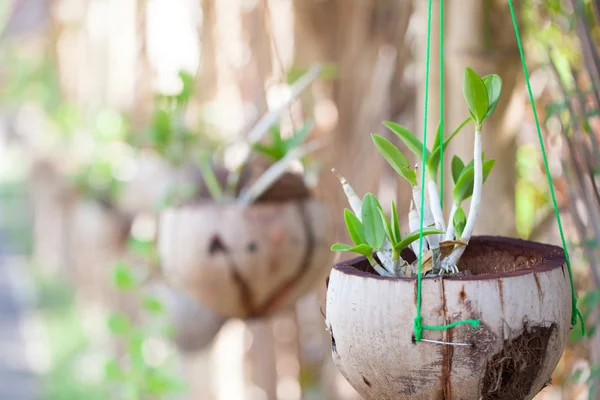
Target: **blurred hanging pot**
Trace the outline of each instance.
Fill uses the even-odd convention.
[[[174,342],[180,352],[187,353],[193,353],[201,350],[209,344],[217,334],[226,320],[193,299],[183,292],[175,290],[163,283],[153,285],[150,289],[154,293],[162,300],[165,306],[171,322],[175,328],[175,333]]]
[[[531,399],[548,383],[566,345],[571,323],[572,303],[569,278],[563,250],[559,247],[514,239],[482,236],[472,238],[459,264],[460,271],[471,271],[472,275],[451,277],[427,276],[422,281],[422,315],[424,325],[441,325],[464,319],[480,319],[480,326],[461,325],[445,330],[424,330],[423,339],[456,344],[450,345],[415,340],[413,323],[416,313],[417,283],[415,278],[380,276],[373,271],[364,256],[335,265],[328,280],[327,303],[327,321],[330,332],[333,358],[340,371],[355,389],[366,399]]]
[[[301,177],[295,174],[286,173],[252,205],[245,205],[237,202],[225,203],[204,202],[171,208],[162,213],[159,225],[159,249],[165,276],[174,286],[182,289],[222,316],[246,318],[266,316],[293,304],[311,289],[316,281],[325,277],[333,257],[329,247],[331,228],[324,204],[311,199]]]

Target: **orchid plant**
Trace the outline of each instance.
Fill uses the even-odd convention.
[[[494,166],[495,159],[486,160],[482,148],[482,129],[484,121],[494,112],[500,96],[502,81],[498,75],[480,76],[470,68],[465,68],[463,81],[463,92],[470,114],[447,138],[442,139],[439,126],[432,150],[425,149],[426,168],[421,169],[421,174],[426,174],[426,188],[427,200],[422,206],[423,236],[423,253],[419,253],[422,190],[426,190],[419,186],[418,167],[412,168],[403,153],[392,143],[380,135],[373,134],[372,139],[378,151],[391,166],[412,187],[412,199],[408,216],[409,232],[404,238],[401,234],[396,206],[392,201],[390,219],[386,215],[376,196],[368,192],[361,200],[346,179],[335,170],[352,209],[344,209],[345,222],[353,245],[333,244],[332,251],[352,252],[364,255],[378,274],[391,277],[410,276],[416,273],[420,257],[424,274],[447,274],[458,273],[457,265],[471,237],[480,207],[482,186]],[[474,125],[474,159],[466,165],[458,156],[454,156],[451,163],[452,180],[454,184],[453,195],[453,204],[447,224],[444,218],[438,187],[438,173],[441,153],[455,136],[471,121]],[[417,158],[422,159],[424,146],[416,136],[403,126],[392,122],[385,122],[384,125],[397,135],[406,146]],[[418,259],[411,264],[402,257],[402,252],[409,245]],[[470,205],[467,215],[461,204],[470,198]]]
[[[237,201],[246,205],[252,204],[284,174],[294,162],[301,160],[322,147],[322,143],[316,140],[306,141],[307,136],[312,132],[314,125],[308,122],[294,132],[292,136],[288,138],[283,137],[279,126],[277,122],[282,112],[313,82],[321,75],[322,67],[316,64],[290,86],[290,94],[285,102],[263,116],[249,132],[246,139],[247,148],[236,168],[228,173],[227,181],[223,187],[219,184],[212,167],[211,154],[204,153],[199,163],[200,171],[206,184],[212,199],[216,201]],[[236,196],[236,191],[240,178],[241,172],[247,164],[253,151],[267,158],[272,163],[249,187],[245,188]],[[261,142],[268,133],[268,140]]]

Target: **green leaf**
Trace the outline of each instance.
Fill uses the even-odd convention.
[[[389,239],[392,244],[392,246],[395,242],[392,231],[392,226],[390,221],[385,214],[383,210],[380,207],[379,211],[381,218],[384,223],[384,230],[386,235]]]
[[[293,149],[298,147],[304,143],[308,135],[312,130],[315,125],[311,122],[307,121],[300,129],[295,132],[293,136],[285,141],[285,150],[286,154]]]
[[[473,192],[474,178],[474,167],[469,165],[462,171],[462,172],[457,182],[454,187],[453,196],[455,203],[460,204],[471,196]],[[494,159],[483,161],[482,169],[483,171],[483,182],[485,182],[495,163]]]
[[[273,146],[265,145],[264,145],[260,143],[257,143],[252,146],[254,151],[255,151],[273,160],[273,161],[277,161],[284,157],[281,150]]]
[[[399,254],[401,251],[412,243],[420,238],[420,230],[415,230],[417,231],[412,232],[407,235],[394,247]],[[423,237],[434,234],[442,234],[446,232],[439,230],[435,228],[427,227],[423,227]]]
[[[158,109],[160,110],[155,111],[153,115],[152,128],[151,126],[150,132],[152,143],[160,149],[164,148],[170,141],[172,136],[171,117],[166,111]]]
[[[439,135],[436,135],[436,141],[434,144],[428,164],[428,169],[430,176],[434,179],[436,179],[440,160],[441,156],[441,148],[440,144]],[[471,119],[467,118],[456,128],[452,134],[443,141],[444,146],[443,147],[444,153],[452,140]],[[438,130],[439,132],[439,125]]]
[[[210,195],[213,200],[217,200],[221,199],[223,195],[223,191],[216,177],[211,163],[209,154],[202,154],[199,161],[199,168],[202,176]]]
[[[193,94],[195,85],[194,84],[194,76],[186,71],[180,71],[178,75],[182,83],[182,89],[177,97],[180,103],[184,103],[188,101]]]
[[[364,228],[365,242],[372,248],[376,250],[381,248],[385,240],[385,232],[382,220],[378,210],[381,208],[377,199],[373,194],[367,193],[363,199],[362,203],[361,214],[362,223]]]
[[[351,239],[355,245],[365,244],[365,239],[363,226],[359,218],[349,209],[344,209],[344,217],[347,228]]]
[[[475,71],[470,68],[466,68],[464,72],[463,83],[463,93],[468,106],[469,110],[477,125],[481,125],[489,109],[489,103],[487,90],[483,81]]]
[[[130,266],[124,262],[120,261],[115,264],[113,269],[112,280],[116,287],[120,290],[129,290],[134,288],[137,286],[137,282],[135,278],[132,270]]]
[[[354,247],[349,245],[338,243],[335,244],[331,246],[331,251],[342,252],[347,252],[349,251]]]
[[[119,364],[118,361],[113,359],[114,360],[108,360],[105,365],[105,378],[110,381],[116,381],[121,380],[125,378],[125,374],[123,370]]]
[[[143,303],[143,307],[148,311],[154,314],[164,314],[165,310],[165,308],[162,302],[157,298],[152,296],[149,296],[144,298]]]
[[[502,79],[497,75],[493,74],[491,75],[487,75],[482,78],[483,83],[484,82],[488,96],[488,110],[485,116],[485,118],[489,117],[494,111],[498,103],[502,88]]]
[[[408,160],[406,158],[398,148],[389,141],[381,136],[376,134],[372,134],[372,139],[378,150],[397,173],[410,182],[411,186],[416,185],[416,173],[409,166]]]
[[[271,140],[271,147],[278,149],[282,149],[284,147],[284,143],[281,137],[281,134],[279,125],[275,125],[270,128],[269,129],[269,136]]]
[[[453,219],[453,225],[455,229],[456,235],[456,237],[461,237],[465,226],[466,224],[466,217],[464,211],[462,207],[458,207],[456,211],[455,212]]]
[[[392,216],[391,214],[392,222],[392,233],[394,236],[394,242],[397,243],[402,239],[399,224],[397,209],[395,204],[393,200],[392,202],[391,209]]]
[[[334,244],[331,248],[332,251],[341,252],[352,252],[360,254],[366,257],[371,257],[373,252],[372,248],[366,244],[362,244],[354,247],[347,245],[337,243],[339,244]]]
[[[119,313],[114,313],[109,316],[107,325],[111,333],[118,335],[123,335],[129,332],[131,328],[131,324],[128,317],[126,315]]]
[[[409,149],[420,161],[422,158],[423,147],[423,143],[411,132],[406,128],[394,122],[387,121],[383,123],[387,127],[394,133],[400,137],[403,142]],[[430,158],[430,153],[426,148],[426,160]]]
[[[453,182],[455,185],[465,167],[464,163],[459,157],[455,155],[452,160],[451,165],[451,169]]]

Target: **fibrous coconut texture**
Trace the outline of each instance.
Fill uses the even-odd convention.
[[[331,225],[324,205],[308,198],[310,194],[299,175],[289,173],[284,175],[254,204],[247,206],[237,203],[219,203],[202,201],[168,209],[161,214],[159,225],[159,249],[164,273],[167,279],[173,286],[181,289],[217,313],[225,317],[252,318],[266,316],[293,304],[313,287],[315,282],[326,276],[334,256],[328,247],[332,237]]]
[[[479,328],[463,325],[444,330],[424,330],[424,339],[463,344],[454,346],[414,341],[413,321],[416,314],[417,284],[415,278],[387,278],[375,274],[364,257],[338,264],[333,268],[328,284],[326,321],[330,330],[334,361],[347,380],[366,399],[531,399],[548,383],[566,345],[570,327],[572,302],[569,277],[562,248],[500,237],[474,237],[458,265],[462,271],[470,271],[472,275],[456,277],[427,277],[422,280],[422,313],[424,325],[441,325],[464,319],[480,319]]]

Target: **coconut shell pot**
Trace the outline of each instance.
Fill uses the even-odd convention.
[[[203,202],[169,209],[162,213],[159,225],[159,249],[164,273],[168,281],[175,287],[180,288],[223,317],[253,318],[266,316],[292,305],[303,295],[309,292],[315,282],[326,277],[333,255],[329,248],[333,236],[325,205],[309,198],[304,187],[295,184],[291,175],[274,186],[257,203],[247,206],[236,203],[225,203]]]
[[[480,326],[461,325],[445,330],[423,330],[423,339],[462,344],[448,345],[414,340],[413,321],[416,314],[417,288],[416,278],[388,278],[377,275],[363,257],[336,264],[331,272],[327,291],[327,318],[330,329],[333,359],[342,374],[364,399],[393,399],[531,399],[547,385],[566,345],[571,325],[571,297],[569,277],[562,248],[554,246],[500,237],[476,237],[471,240],[459,264],[460,271],[471,271],[472,276],[440,277],[425,277],[422,282],[422,316],[424,325],[442,325],[465,319],[480,319]],[[409,258],[415,254],[404,255]]]

